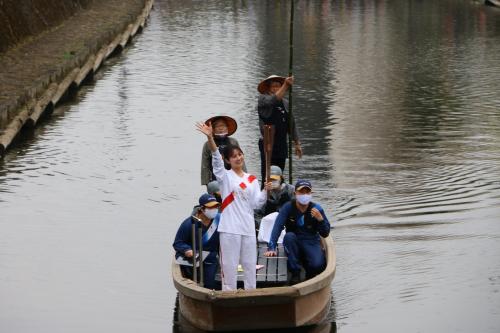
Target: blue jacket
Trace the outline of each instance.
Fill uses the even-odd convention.
[[[321,222],[313,218],[312,219],[317,223],[317,227],[314,229],[309,229],[305,227],[304,220],[304,214],[297,209],[295,219],[297,222],[295,233],[299,240],[315,240],[319,241],[319,236],[326,237],[329,235],[330,229],[330,224],[322,208],[319,204],[315,203],[314,202],[313,207],[319,210],[323,218]],[[269,243],[268,244],[268,250],[276,250],[277,241],[292,210],[292,200],[282,206],[274,224]]]
[[[176,252],[176,259],[180,256],[184,257],[184,253],[189,250],[192,250],[192,223],[197,221],[193,217],[189,217],[183,221],[178,230],[173,244],[173,247]],[[206,258],[204,262],[207,263],[217,263],[217,255],[219,248],[219,234],[217,230],[211,237],[203,246],[203,251],[210,251],[210,253]],[[206,233],[209,227],[205,227],[201,222],[202,232],[202,238]],[[196,249],[198,252],[198,231],[196,231]],[[217,214],[212,223],[220,218],[220,214]]]

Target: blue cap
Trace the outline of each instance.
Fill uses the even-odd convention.
[[[204,194],[199,197],[199,204],[200,206],[211,207],[218,206],[219,204],[215,197],[207,193]]]
[[[312,187],[311,182],[307,180],[303,180],[299,179],[296,183],[295,185],[295,189],[296,191],[300,190],[305,187],[311,189],[312,189]]]

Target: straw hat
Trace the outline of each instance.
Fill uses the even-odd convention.
[[[228,116],[214,116],[205,121],[206,126],[207,125],[210,123],[214,124],[213,123],[218,120],[223,120],[226,122],[228,129],[228,136],[232,135],[237,129],[237,122],[232,118]]]
[[[277,81],[281,83],[282,84],[284,83],[286,78],[284,77],[279,76],[275,75],[270,75],[270,76],[260,82],[257,88],[257,91],[258,89],[259,93],[264,94],[266,93],[268,89],[268,85],[270,81]]]

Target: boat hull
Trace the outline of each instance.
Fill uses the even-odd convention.
[[[210,331],[228,331],[296,327],[319,324],[329,312],[331,301],[331,285],[335,272],[335,252],[332,238],[327,238],[324,242],[327,258],[327,269],[316,277],[293,286],[264,288],[252,290],[220,291],[209,290],[198,286],[191,280],[183,278],[177,264],[173,264],[172,268],[174,279],[174,283],[179,292],[179,314],[192,325],[200,329]]]
[[[500,7],[500,0],[485,0],[485,4],[488,5],[493,6]]]

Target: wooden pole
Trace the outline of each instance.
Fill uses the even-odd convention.
[[[289,183],[293,183],[293,161],[292,163],[293,158],[292,141],[293,133],[293,129],[294,123],[293,125],[292,96],[292,85],[289,88],[289,102],[288,113],[289,119],[288,117],[289,133],[288,137],[289,139],[288,155],[289,161]],[[294,0],[291,0],[290,26],[289,47],[289,76],[293,76],[293,37],[294,15]]]
[[[191,229],[192,235],[192,247],[193,255],[192,259],[193,265],[193,280],[196,284],[198,281],[197,274],[197,270],[196,261],[197,263],[196,254],[196,222],[197,218],[193,216],[194,218],[194,220],[192,220],[192,231]]]
[[[204,280],[203,253],[203,249],[202,228],[202,223],[203,222],[199,221],[197,222],[198,236],[199,246],[198,246],[199,276],[199,286],[204,287]]]

